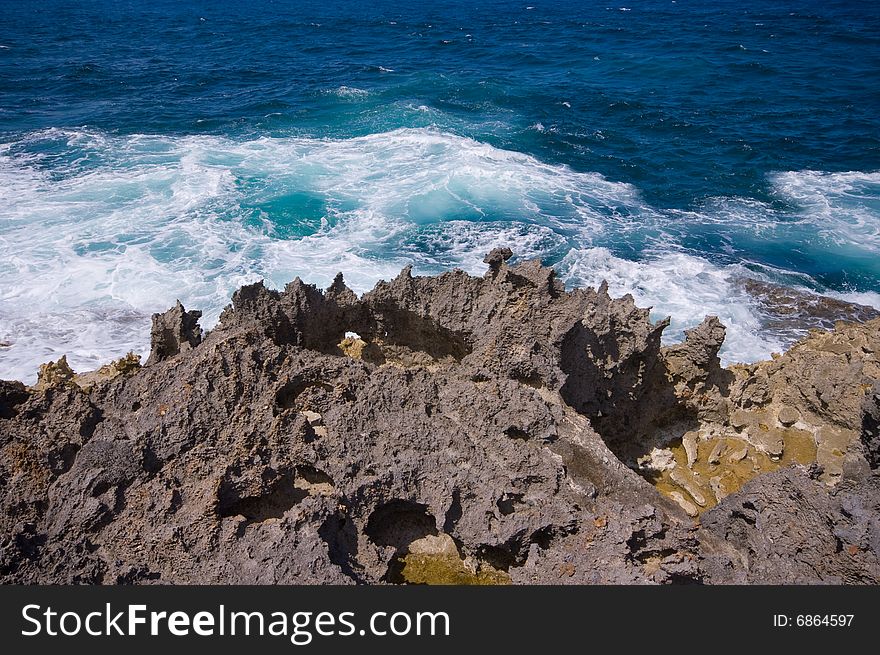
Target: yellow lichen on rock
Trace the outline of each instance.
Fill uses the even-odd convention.
[[[110,380],[119,376],[128,375],[138,370],[141,366],[141,356],[129,351],[128,354],[110,363],[105,365],[94,371],[75,375],[72,381],[86,392],[91,390],[96,384]]]
[[[782,445],[780,455],[774,458],[740,436],[707,436],[696,442],[696,456],[690,466],[687,450],[683,443],[673,443],[667,450],[674,460],[661,470],[655,470],[646,476],[660,491],[674,500],[689,514],[694,516],[714,506],[726,496],[738,490],[745,483],[763,473],[771,472],[795,463],[806,465],[817,460],[817,448],[811,433],[801,430],[776,430]]]
[[[499,585],[510,584],[510,576],[504,571],[498,570],[485,563],[478,563],[462,558],[454,541],[448,534],[428,535],[411,543],[408,547],[407,553],[400,558],[402,565],[401,576],[404,581],[410,584],[446,585]]]
[[[39,369],[37,383],[32,387],[36,390],[43,390],[61,384],[74,384],[83,390],[87,392],[97,383],[109,380],[121,375],[128,375],[139,369],[141,356],[130,352],[124,356],[93,371],[77,374],[70,366],[65,355],[56,361],[42,364]]]
[[[475,573],[466,567],[460,558],[447,555],[436,555],[410,554],[403,557],[402,578],[410,584],[447,585],[505,585],[511,583],[508,573],[483,565]]]
[[[364,352],[367,347],[367,343],[362,339],[358,337],[347,336],[339,343],[338,347],[345,355],[355,359],[363,359]]]
[[[686,407],[691,417],[680,426],[659,426],[647,431],[627,447],[630,452],[641,447],[646,455],[634,457],[642,474],[691,514],[704,511],[757,475],[794,464],[819,464],[822,480],[831,487],[841,479],[847,454],[860,437],[862,399],[880,374],[880,318],[861,324],[837,323],[833,331],[813,330],[785,353],[755,364],[700,369],[693,361],[701,342],[719,337],[716,321],[709,319],[683,343],[663,350],[667,373],[675,385],[675,393],[680,406]]]

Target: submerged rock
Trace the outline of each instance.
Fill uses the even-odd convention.
[[[552,270],[532,261],[510,266],[511,251],[500,248],[487,255],[488,272],[480,279],[455,270],[435,277],[415,277],[409,268],[358,299],[339,275],[325,292],[296,280],[279,292],[256,283],[236,291],[217,328],[203,337],[196,313],[178,306],[154,317],[151,354],[145,367],[130,357],[104,375],[75,376],[58,363],[32,388],[0,382],[0,577],[4,582],[77,583],[508,583],[764,582],[765,562],[775,562],[774,581],[878,582],[877,506],[875,405],[866,400],[866,380],[876,379],[879,321],[812,335],[776,361],[727,370],[717,360],[725,328],[710,317],[678,346],[660,347],[665,320],[655,324],[630,296],[613,300],[605,287],[566,291]],[[797,521],[804,529],[766,528],[767,522]],[[825,471],[796,466],[818,458]],[[838,541],[858,547],[858,557],[838,548]],[[810,501],[792,510],[793,492]],[[791,558],[808,547],[810,562]]]
[[[864,322],[880,317],[880,311],[872,307],[793,288],[753,279],[743,279],[738,283],[755,301],[764,315],[764,328],[771,332],[786,333],[793,331],[805,332],[811,329],[833,329],[837,321]]]

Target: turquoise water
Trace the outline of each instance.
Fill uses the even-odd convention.
[[[150,314],[180,301],[203,311],[210,327],[236,286],[262,278],[279,287],[296,276],[325,286],[339,269],[360,292],[411,262],[423,274],[456,266],[481,274],[483,253],[500,244],[555,265],[569,284],[595,284],[607,278],[613,293],[630,292],[657,317],[674,316],[669,340],[713,312],[730,327],[725,360],[754,360],[786,346],[799,334],[765,330],[765,316],[737,282],[748,276],[880,306],[880,8],[868,2],[650,1],[627,4],[568,2],[310,2],[0,2],[0,343],[0,378],[33,379],[38,364],[66,353],[75,368],[86,369],[147,344]]]

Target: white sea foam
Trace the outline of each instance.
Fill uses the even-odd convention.
[[[846,292],[826,291],[824,295],[828,296],[849,302],[872,307],[880,310],[880,293],[871,291],[863,292]]]
[[[296,276],[325,287],[340,269],[358,293],[396,275],[404,264],[414,263],[417,273],[433,273],[455,265],[475,274],[483,272],[482,256],[494,246],[509,245],[522,257],[550,257],[570,284],[596,284],[607,278],[614,293],[632,292],[638,302],[675,319],[667,337],[675,339],[709,313],[717,313],[729,329],[724,354],[727,361],[760,359],[782,345],[760,335],[760,316],[732,279],[749,272],[664,247],[664,239],[675,244],[675,230],[691,221],[773,230],[769,206],[739,199],[718,199],[693,213],[660,211],[647,207],[634,187],[434,129],[402,129],[350,139],[266,138],[242,141],[213,136],[116,136],[90,130],[42,130],[0,147],[0,343],[0,377],[34,381],[37,365],[66,353],[75,369],[89,370],[132,349],[143,354],[148,344],[149,316],[180,301],[205,312],[203,325],[211,328],[236,287],[262,278],[279,288]],[[864,248],[871,242],[870,192],[859,186],[878,182],[875,177],[826,176],[807,172],[774,177],[777,192],[803,208],[801,222],[820,222],[841,235],[845,226]],[[655,234],[655,254],[637,261],[620,258],[604,247],[645,229]],[[315,216],[298,232],[279,223],[273,204],[288,199],[294,211],[317,204]],[[866,214],[836,216],[837,206],[865,207]],[[859,301],[880,306],[878,294],[867,294]],[[64,164],[44,153],[64,151]]]
[[[341,269],[354,289],[362,292],[418,256],[410,242],[433,239],[429,229],[422,238],[412,232],[446,218],[460,221],[461,228],[444,228],[447,241],[481,250],[506,238],[511,231],[469,228],[469,221],[484,221],[488,208],[505,219],[526,219],[518,229],[524,244],[537,234],[558,231],[597,233],[602,230],[602,207],[637,195],[629,186],[539,162],[531,157],[434,130],[416,128],[345,140],[265,138],[242,142],[217,137],[114,136],[82,130],[44,130],[0,150],[0,340],[13,343],[0,351],[0,377],[33,380],[38,363],[67,353],[73,367],[84,370],[130,349],[143,352],[148,336],[149,314],[170,307],[176,299],[205,311],[204,324],[211,326],[236,286],[262,278],[279,287],[295,276],[324,285]],[[307,192],[324,200],[326,216],[318,231],[301,238],[279,238],[272,224],[261,221],[253,206],[295,191]],[[61,143],[75,155],[69,164],[51,169],[35,152],[48,143]],[[476,256],[462,245],[446,257],[451,262],[476,262]],[[544,224],[532,232],[527,222]]]
[[[770,357],[770,353],[782,350],[784,346],[778,340],[761,336],[761,319],[749,296],[732,282],[746,271],[740,266],[718,266],[700,257],[676,252],[660,254],[635,262],[616,257],[604,247],[570,251],[558,266],[560,272],[572,285],[597,287],[604,280],[608,282],[610,293],[614,296],[630,293],[640,307],[651,306],[653,321],[671,316],[672,322],[663,335],[665,344],[683,340],[684,330],[696,325],[707,315],[716,315],[728,329],[721,357],[725,363],[754,361]]]
[[[831,173],[816,171],[797,171],[777,174],[772,179],[774,189],[779,196],[800,206],[803,210],[803,220],[808,222],[816,229],[818,234],[834,243],[848,247],[857,244],[875,251],[880,249],[880,172],[853,172]]]
[[[359,99],[370,95],[370,91],[360,88],[347,86],[343,85],[329,91],[329,93],[344,99]]]
[[[567,250],[566,240],[557,232],[545,226],[523,223],[450,221],[424,228],[401,245],[401,249],[420,271],[435,273],[455,267],[475,275],[485,274],[484,255],[496,247],[510,247],[520,259],[541,258],[552,252],[563,252]]]

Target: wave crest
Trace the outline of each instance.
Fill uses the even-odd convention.
[[[796,209],[788,213],[752,199],[718,197],[691,211],[660,210],[646,204],[634,186],[435,129],[398,129],[350,139],[261,138],[244,141],[215,136],[114,135],[88,130],[40,130],[0,147],[0,340],[13,343],[0,351],[0,376],[33,380],[38,364],[67,353],[73,367],[83,369],[147,345],[150,314],[172,305],[176,299],[203,311],[210,327],[236,287],[262,278],[279,287],[296,276],[323,286],[341,269],[352,287],[362,292],[408,263],[427,273],[454,266],[481,272],[483,253],[497,245],[511,245],[519,255],[556,262],[569,283],[597,284],[604,276],[616,293],[632,292],[638,301],[674,316],[672,338],[708,313],[718,313],[730,328],[725,357],[746,360],[764,357],[781,345],[760,335],[760,318],[747,300],[731,291],[734,275],[788,276],[798,284],[822,291],[821,282],[771,261],[763,269],[748,258],[765,244],[792,244],[845,257],[877,260],[880,173],[783,172],[771,179],[773,193]]]

